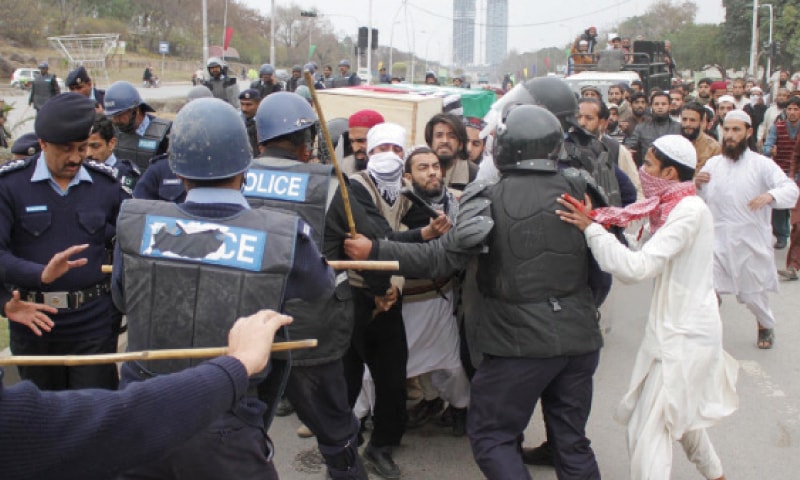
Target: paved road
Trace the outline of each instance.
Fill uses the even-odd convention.
[[[756,328],[753,316],[731,296],[723,297],[722,312],[726,350],[740,361],[741,367],[738,384],[740,408],[734,415],[709,431],[723,463],[728,480],[777,479],[800,479],[800,347],[800,282],[783,283],[781,293],[770,298],[778,320],[776,347],[769,352],[755,348]],[[627,388],[634,356],[643,333],[651,286],[642,284],[633,286],[615,286],[613,306],[605,312],[610,325],[596,378],[594,403],[588,430],[604,478],[615,480],[628,478],[628,461],[624,427],[613,420],[612,415],[617,403]],[[473,462],[467,438],[452,438],[447,430],[429,424],[422,429],[409,431],[394,456],[407,480],[469,480],[483,478]],[[277,445],[276,462],[283,480],[324,479],[313,439],[299,439],[294,432],[300,424],[295,416],[276,419],[270,432]],[[702,478],[685,458],[679,444],[675,443],[673,479]],[[538,410],[525,433],[527,447],[538,445],[543,439],[543,427]],[[556,480],[553,470],[530,467],[533,477],[538,480]],[[785,251],[776,253],[776,264],[783,266]]]

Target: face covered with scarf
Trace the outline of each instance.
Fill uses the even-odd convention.
[[[691,142],[679,135],[669,135],[657,139],[646,155],[639,173],[645,200],[621,208],[615,207],[601,208],[592,212],[595,221],[605,225],[625,226],[633,220],[649,217],[651,233],[655,233],[665,222],[670,212],[680,200],[687,196],[697,194],[693,181],[681,181],[677,167],[667,164],[673,162],[694,169],[696,162],[696,154]]]
[[[373,179],[382,197],[391,204],[395,202],[400,193],[404,168],[403,156],[406,133],[404,128],[396,124],[388,123],[383,123],[374,126],[369,132],[367,137],[368,153],[367,171]]]

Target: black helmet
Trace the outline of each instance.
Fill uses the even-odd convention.
[[[531,105],[538,105],[545,108],[556,116],[565,130],[572,126],[578,126],[575,115],[578,110],[578,105],[574,94],[566,83],[556,77],[537,77],[516,86],[492,107],[502,111],[505,106],[514,104]]]
[[[547,110],[539,106],[513,104],[506,108],[496,128],[493,156],[496,167],[501,171],[518,170],[557,171],[557,159],[564,139],[564,135],[559,120]]]

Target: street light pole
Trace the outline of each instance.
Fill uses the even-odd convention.
[[[767,59],[767,68],[765,74],[766,82],[768,83],[771,76],[771,66],[773,47],[773,4],[763,4],[760,6],[769,8],[770,19],[769,24],[769,38],[770,52]]]
[[[758,9],[759,7],[758,0],[753,0],[752,23],[752,30],[751,43],[750,58],[749,73],[751,77],[755,77],[757,69],[758,34]]]
[[[372,53],[372,34],[373,30],[372,15],[372,0],[369,0],[368,20],[369,28],[368,26],[367,47],[367,75],[368,83],[372,83],[372,71],[371,67]]]
[[[207,10],[207,0],[202,0],[202,4],[203,34],[203,67],[204,69],[208,62],[208,33]]]
[[[275,0],[271,0],[270,35],[270,64],[274,66],[275,64]]]

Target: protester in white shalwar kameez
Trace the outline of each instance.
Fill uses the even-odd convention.
[[[715,232],[714,283],[718,294],[732,293],[754,314],[759,326],[759,348],[772,348],[775,320],[768,303],[768,292],[778,292],[778,279],[774,259],[771,228],[771,210],[793,208],[798,198],[798,187],[771,159],[745,148],[747,139],[752,133],[749,116],[743,112],[733,111],[726,116],[724,125],[723,154],[710,158],[697,176],[698,193],[707,203],[713,216]]]
[[[655,277],[654,293],[643,340],[636,357],[629,389],[616,411],[615,419],[627,424],[628,446],[631,459],[631,478],[635,480],[669,479],[672,465],[672,442],[677,440],[701,474],[710,479],[724,478],[721,464],[705,429],[736,410],[738,403],[735,385],[739,364],[722,349],[722,327],[713,284],[713,231],[711,213],[703,201],[695,195],[694,185],[690,181],[696,161],[696,154],[690,142],[677,134],[656,139],[640,172],[646,200],[627,207],[595,210],[594,219],[601,223],[592,223],[586,215],[570,207],[571,213],[558,212],[564,220],[583,228],[588,244],[601,268],[624,282],[637,282]],[[624,225],[640,218],[649,218],[652,235],[640,251],[629,250],[599,224]],[[678,168],[673,165],[685,165],[682,181],[678,181]]]

